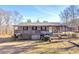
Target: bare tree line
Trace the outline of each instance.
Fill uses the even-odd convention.
[[[32,23],[31,19],[27,19],[27,23]],[[37,19],[36,23],[40,23],[40,21],[41,20]],[[43,23],[48,23],[48,21],[44,20]]]
[[[7,34],[12,34],[13,32],[13,26],[11,25],[15,25],[19,23],[21,22],[19,21],[21,21],[23,17],[22,16],[19,12],[15,11],[11,11],[0,9],[0,35]],[[68,25],[75,26],[77,26],[79,22],[79,10],[78,6],[74,5],[76,6],[72,5],[68,7],[61,12],[59,16],[60,16],[61,20],[62,21],[64,21],[62,22]],[[30,23],[31,21],[31,19],[28,19],[27,22]],[[38,18],[37,23],[39,23],[39,19]],[[47,21],[44,21],[44,23],[47,23]]]
[[[61,22],[62,20],[64,24],[65,23],[67,25],[74,26],[78,25],[79,19],[79,9],[77,5],[72,5],[68,7],[62,11],[59,15],[61,19]]]
[[[79,27],[79,6],[77,5],[72,5],[66,8],[61,12],[59,16],[60,16],[61,20],[62,22],[63,20],[63,24],[64,23],[72,28],[71,32],[72,31],[78,31]]]
[[[14,24],[18,24],[21,20],[22,16],[16,11],[9,11],[1,9],[0,12],[0,35],[5,35],[3,34],[12,35],[13,33],[13,26]]]

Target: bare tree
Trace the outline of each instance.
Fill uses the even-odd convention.
[[[20,23],[21,21],[22,19],[23,21],[23,16],[19,13],[16,11],[12,11],[11,16],[11,20],[12,18],[11,23],[15,25]]]
[[[39,19],[38,18],[36,22],[39,23],[40,23]]]
[[[60,13],[60,17],[63,22],[74,26],[77,24],[75,22],[76,20],[79,16],[78,11],[78,7],[73,5],[70,6],[64,10],[64,11]]]
[[[2,10],[0,10],[0,36],[2,32]]]
[[[67,10],[62,11],[64,12],[60,12],[62,13],[58,16],[60,16],[62,21],[63,21],[66,25],[69,20],[69,14]]]
[[[78,13],[77,15],[78,11],[76,10],[78,10],[77,6],[72,5],[72,7],[71,5],[68,9],[69,15],[71,21],[70,24],[75,26],[76,25],[75,20],[76,22],[77,17],[79,17]]]
[[[12,25],[13,27],[13,23],[14,25],[17,24],[21,21],[22,17],[19,13],[14,11],[15,12],[3,10],[0,10],[0,35],[1,33],[4,34],[2,33],[7,34],[11,34],[13,29]]]
[[[31,23],[31,19],[27,19],[27,23]]]
[[[16,11],[12,11],[11,14],[11,23],[12,26],[10,26],[13,28],[12,33],[14,33],[14,27],[12,27],[13,25],[16,25],[20,23],[21,23],[22,19],[23,21],[23,16],[19,13]]]
[[[43,23],[47,23],[49,22],[44,20]]]
[[[7,18],[8,18],[7,15],[6,11],[2,10],[0,10],[0,34],[3,34],[5,32],[3,31],[5,26],[6,28],[8,27],[3,25],[6,24],[8,20]],[[7,20],[5,20],[6,18]]]

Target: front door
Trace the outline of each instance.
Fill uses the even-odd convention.
[[[52,27],[49,27],[49,31],[51,34],[52,30]]]

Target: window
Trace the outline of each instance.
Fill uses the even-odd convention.
[[[37,26],[33,26],[32,29],[33,30],[37,30]]]
[[[46,30],[46,26],[42,26],[41,29],[42,30]]]
[[[23,26],[18,26],[18,30],[23,30]]]
[[[18,27],[13,28],[16,30],[18,30]]]
[[[25,26],[24,25],[23,30],[28,30],[28,28],[29,27]]]

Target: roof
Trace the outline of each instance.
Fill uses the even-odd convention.
[[[65,24],[61,23],[49,22],[47,23],[21,23],[17,25],[14,26],[65,26]]]

